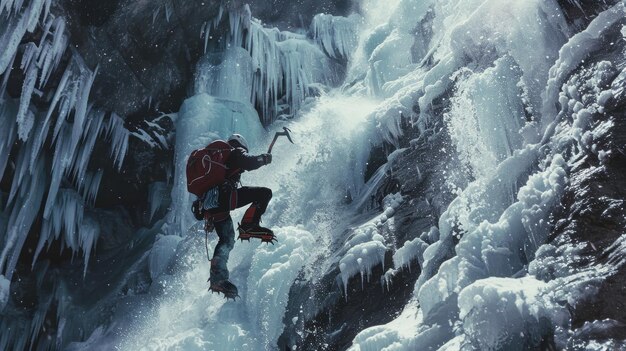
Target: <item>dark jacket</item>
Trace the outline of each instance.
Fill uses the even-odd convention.
[[[229,176],[227,180],[232,183],[235,184],[239,182],[242,171],[249,171],[257,169],[266,164],[265,163],[263,156],[259,155],[257,156],[249,154],[244,148],[238,147],[233,150],[230,155],[225,165],[233,172],[231,176]]]

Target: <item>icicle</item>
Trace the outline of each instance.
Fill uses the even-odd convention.
[[[118,116],[114,113],[112,113],[109,121],[108,132],[111,137],[111,155],[114,159],[114,163],[119,171],[120,170],[128,148],[128,142],[129,134],[128,130],[124,127],[124,123],[123,119]]]
[[[30,64],[35,56],[38,55],[39,49],[36,44],[32,43],[29,43],[25,44],[24,48],[24,52],[22,56],[22,60],[20,65],[20,69],[24,71],[26,71],[30,65]]]
[[[223,16],[224,10],[223,4],[219,6],[218,14],[215,20],[215,23],[218,24],[221,22]]]
[[[359,15],[353,15],[349,17],[335,16],[324,14],[318,14],[313,18],[310,31],[313,38],[318,44],[330,57],[342,59],[349,59],[357,44],[357,24],[360,19]]]
[[[10,0],[7,2],[3,1],[0,5],[0,12],[5,9],[9,12],[6,16],[6,23],[4,26],[5,30],[0,35],[0,45],[3,49],[0,52],[0,73],[4,73],[9,67],[8,65],[12,60],[22,39],[27,31],[32,32],[35,30],[44,4],[43,0],[32,0],[27,7],[23,8],[21,0],[12,2]],[[16,15],[10,15],[10,8],[12,4]]]
[[[70,115],[70,111],[75,108],[78,93],[80,86],[80,78],[73,77],[68,90],[63,97],[59,110],[55,127],[53,131],[53,141],[57,140],[57,138],[61,129],[65,124],[66,119]]]
[[[96,200],[97,195],[100,188],[100,184],[102,181],[102,176],[103,172],[101,169],[94,173],[89,173],[85,176],[85,180],[83,183],[81,194],[83,198],[87,204],[93,206]]]
[[[149,221],[153,218],[155,213],[160,209],[165,198],[167,189],[166,183],[162,182],[156,182],[149,185],[149,196],[148,200],[150,205],[150,210]]]
[[[54,30],[53,38],[50,44],[48,44],[48,49],[44,54],[43,49],[40,55],[40,60],[41,74],[39,84],[40,89],[45,85],[54,69],[58,66],[67,46],[67,38],[65,34],[65,21],[60,17],[53,20]]]
[[[26,31],[26,16],[12,16],[8,15],[8,19],[2,19],[7,21],[4,32],[0,33],[0,47],[4,48],[0,52],[0,73],[4,73],[7,69],[9,64],[16,52],[19,44]]]
[[[211,21],[208,21],[206,24],[204,34],[204,53],[206,54],[208,46],[208,42],[210,38],[211,28]]]
[[[2,179],[7,164],[11,149],[16,138],[15,127],[15,117],[16,113],[14,104],[9,99],[7,101],[0,103],[0,125],[3,126],[0,130],[0,180]]]
[[[59,191],[58,202],[54,212],[55,216],[63,218],[62,222],[63,224],[64,240],[68,248],[72,249],[75,254],[80,249],[78,230],[79,232],[79,225],[83,222],[84,206],[82,199],[73,189],[62,189]]]
[[[21,188],[22,181],[28,177],[25,177],[29,174],[28,169],[28,164],[27,159],[33,144],[31,140],[28,140],[23,146],[18,155],[16,161],[16,165],[15,172],[12,183],[10,191],[7,205],[13,201]]]
[[[55,147],[55,151],[52,163],[52,178],[44,211],[44,218],[49,219],[54,207],[57,194],[65,171],[71,160],[70,154],[71,140],[71,131],[69,127],[63,128],[63,137],[58,138]]]
[[[0,256],[0,272],[4,271],[6,278],[10,280],[12,275],[23,245],[39,210],[45,189],[46,178],[45,165],[41,158],[34,174],[26,176],[26,182],[22,183],[21,188],[24,188],[21,192],[24,196],[16,200],[12,208],[7,231],[7,240]]]
[[[170,21],[172,9],[172,3],[168,1],[165,5],[165,12],[166,20],[169,24]]]
[[[50,12],[50,11],[52,0],[45,0],[44,7],[44,11],[43,20],[45,21],[47,19]]]
[[[84,268],[83,275],[85,278],[91,251],[95,248],[100,232],[100,227],[97,221],[90,216],[86,216],[80,225],[79,232],[79,236],[80,248],[82,248],[84,256]]]
[[[249,51],[252,58],[253,65],[256,72],[253,77],[252,91],[251,96],[253,104],[262,106],[262,117],[267,123],[276,113],[276,106],[278,105],[279,85],[281,84],[283,77],[280,61],[281,55],[275,39],[270,32],[266,31],[257,21],[252,21],[250,25],[247,43],[245,48]],[[271,107],[275,110],[270,111]]]
[[[42,30],[41,38],[40,38],[38,47],[43,47],[44,42],[45,42],[48,37],[48,35],[52,33],[51,29],[54,22],[54,19],[49,19],[51,20],[46,20],[44,26]]]
[[[18,135],[21,140],[26,141],[34,123],[33,119],[34,115],[29,110],[30,103],[38,73],[37,65],[33,62],[28,65],[22,89],[20,100],[20,103],[16,121],[18,125]]]
[[[72,174],[76,182],[78,189],[81,189],[83,180],[96,141],[102,128],[105,112],[101,111],[96,111],[89,114],[88,123],[87,121],[88,126],[84,129],[80,151],[77,153],[72,165]]]
[[[37,26],[42,11],[45,4],[43,0],[32,0],[31,4],[27,11],[28,15],[28,19],[27,28],[28,32],[34,32]]]
[[[49,66],[46,61],[48,61],[50,50],[51,52],[51,46],[50,42],[46,41],[43,44],[38,47],[37,57],[38,55],[37,64],[37,68],[41,68],[42,72],[46,69],[44,66]],[[40,83],[43,78],[44,74],[41,72]],[[41,87],[41,82],[40,85]]]
[[[49,107],[40,132],[36,136],[36,141],[35,141],[31,156],[31,162],[30,166],[32,170],[34,164],[38,157],[40,151],[47,137],[51,120],[51,117],[59,101],[63,97],[65,100],[64,93],[66,90],[68,82],[72,73],[72,64],[70,63],[64,72],[64,73],[55,92],[55,94],[51,102]],[[58,119],[61,119],[61,115],[59,113]]]
[[[0,101],[3,101],[5,98],[6,89],[11,71],[11,69],[8,69],[4,74],[2,81],[2,83],[0,86]],[[14,54],[10,61],[8,65],[8,67],[13,67],[16,55]],[[2,75],[1,71],[0,70],[0,75]]]
[[[74,117],[71,140],[70,155],[73,155],[83,133],[85,120],[87,115],[88,101],[89,96],[92,85],[98,70],[97,67],[92,74],[86,67],[82,67],[82,80],[80,83],[80,94],[76,103]]]
[[[51,241],[53,231],[52,224],[49,220],[44,220],[42,224],[41,230],[39,234],[39,238],[38,243],[33,256],[33,260],[31,264],[31,268],[34,269],[35,265],[40,254],[46,242]]]

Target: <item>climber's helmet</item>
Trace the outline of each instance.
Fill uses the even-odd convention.
[[[241,147],[245,149],[247,153],[249,150],[248,144],[246,140],[242,135],[238,134],[232,134],[228,139],[228,143],[233,147]]]

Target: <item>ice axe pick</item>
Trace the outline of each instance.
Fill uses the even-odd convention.
[[[283,127],[283,131],[280,132],[276,132],[274,137],[273,140],[269,146],[268,152],[266,152],[271,154],[272,149],[275,143],[279,136],[286,136],[291,143],[294,144],[293,140],[291,138],[290,134],[291,130],[286,127]]]

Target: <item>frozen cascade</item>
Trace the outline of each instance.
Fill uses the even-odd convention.
[[[396,251],[393,256],[394,267],[397,269],[406,267],[410,270],[412,260],[417,260],[420,267],[423,263],[423,254],[426,249],[428,245],[425,241],[418,237],[410,241],[405,242],[403,246]]]
[[[230,48],[225,51],[218,53],[209,53],[204,56],[198,64],[195,79],[195,94],[205,93],[218,98],[225,98],[245,103],[250,102],[250,92],[245,90],[252,84],[252,59],[246,50],[242,48]]]
[[[361,17],[354,14],[349,17],[336,16],[325,14],[317,14],[312,21],[310,31],[314,39],[323,50],[330,56],[334,58],[338,58],[349,59],[356,48],[358,39],[357,34],[357,25]]]
[[[361,286],[368,282],[372,272],[372,268],[381,263],[384,271],[384,263],[385,255],[389,248],[385,243],[385,239],[380,233],[380,228],[385,225],[392,219],[395,212],[402,203],[403,197],[398,193],[388,195],[384,200],[384,204],[382,213],[374,218],[351,231],[352,233],[351,238],[344,243],[345,252],[339,262],[339,267],[341,279],[343,283],[343,288],[346,300],[348,299],[348,290],[347,288],[350,278],[360,274],[361,282]]]
[[[432,123],[445,123],[451,135],[452,152],[456,151],[469,173],[470,181],[442,215],[436,228],[407,242],[393,253],[394,269],[401,269],[416,260],[422,269],[413,297],[401,315],[390,324],[366,329],[354,339],[354,350],[379,349],[392,345],[397,349],[453,347],[471,341],[488,348],[514,344],[520,339],[502,337],[503,329],[486,330],[471,322],[495,309],[522,308],[515,318],[519,332],[538,338],[546,316],[564,316],[563,311],[548,300],[537,303],[548,285],[531,276],[519,281],[513,277],[525,270],[547,235],[547,222],[568,181],[568,160],[556,150],[546,153],[536,143],[538,133],[530,133],[541,118],[542,90],[547,85],[549,68],[569,34],[555,2],[514,2],[511,9],[493,1],[476,1],[466,4],[435,0],[416,7],[411,1],[400,1],[392,20],[370,33],[372,40],[359,41],[357,52],[368,52],[373,60],[352,62],[350,77],[361,70],[366,78],[343,93],[334,92],[306,106],[299,118],[289,124],[305,145],[296,145],[295,157],[285,146],[278,147],[275,159],[283,170],[271,175],[267,169],[257,171],[267,177],[254,176],[255,184],[272,185],[275,194],[266,224],[277,228],[279,240],[286,241],[285,247],[265,250],[236,245],[231,264],[232,277],[247,297],[257,297],[246,306],[218,302],[199,293],[204,288],[195,282],[174,287],[176,297],[161,305],[156,316],[131,336],[149,340],[146,348],[217,348],[215,334],[231,335],[223,348],[273,348],[281,326],[282,310],[268,312],[265,304],[276,303],[277,290],[283,292],[295,276],[283,272],[286,281],[276,282],[277,276],[285,259],[298,258],[288,272],[305,267],[318,253],[303,257],[297,247],[292,247],[289,238],[298,233],[306,243],[310,235],[330,227],[338,234],[337,223],[328,220],[318,223],[301,214],[318,211],[321,205],[332,213],[344,211],[322,203],[328,183],[352,189],[359,208],[370,191],[351,171],[338,177],[338,170],[324,174],[318,170],[294,183],[303,166],[306,171],[325,164],[341,165],[335,155],[326,153],[325,139],[317,133],[326,125],[319,113],[328,109],[343,111],[345,102],[361,98],[347,94],[369,92],[385,99],[371,104],[360,114],[373,117],[358,125],[375,143],[383,138],[394,144],[402,137],[402,118],[410,119],[424,134],[434,133]],[[251,81],[246,71],[250,64],[264,72],[277,72],[262,79],[266,97],[277,99],[277,79],[290,65],[280,61],[286,47],[309,45],[297,37],[281,38],[282,32],[269,32],[252,19],[249,31],[251,61],[239,48],[223,50],[233,60],[200,65],[200,73],[209,72],[195,83],[198,95],[188,100],[180,113],[179,122],[184,133],[177,141],[178,169],[193,146],[187,140],[204,140],[198,144],[229,133],[241,117],[214,120],[212,112],[199,119],[200,106],[232,106],[223,115],[249,116],[241,110],[250,106],[238,89]],[[379,229],[394,225],[395,210],[404,204],[402,197],[388,196],[381,214],[350,230],[337,262],[345,292],[351,277],[359,274],[364,285],[373,267],[384,262],[385,254],[394,248]],[[410,52],[393,49],[410,47],[415,20],[432,25],[432,33],[421,33],[431,46],[420,49],[422,57],[412,57]],[[202,316],[180,319],[180,306],[195,306],[184,311],[204,310],[209,316],[212,332],[197,326]],[[451,94],[450,109],[442,121],[434,121],[433,107],[443,92]],[[370,142],[351,146],[349,159],[363,165]],[[441,313],[457,316],[447,325],[425,323]],[[342,44],[321,39],[318,43],[327,54]],[[293,69],[293,93],[307,80]],[[164,317],[185,322],[168,331],[169,324],[157,324]],[[193,282],[208,269],[199,264],[193,268]],[[515,25],[499,27],[501,16],[509,16]],[[237,34],[236,26],[246,15],[230,19],[230,28]],[[254,135],[258,127],[238,125],[242,132]],[[342,239],[322,236],[314,241],[320,244]],[[326,179],[322,185],[308,186],[307,180]],[[315,149],[315,157],[300,153],[308,147]],[[526,57],[530,46],[540,59]],[[184,198],[184,191],[174,191],[173,198]],[[264,45],[259,57],[252,48]],[[270,255],[276,250],[288,250],[283,254]],[[123,348],[137,346],[128,340]],[[345,116],[333,122],[346,123]],[[318,33],[326,32],[318,22]],[[184,231],[192,222],[178,227]],[[299,222],[298,230],[289,226]],[[225,100],[227,94],[237,101]],[[251,85],[259,83],[253,76]],[[511,305],[521,299],[522,305]],[[263,333],[254,332],[257,325]],[[466,317],[466,326],[459,318]]]
[[[121,343],[121,350],[142,349],[146,350],[171,348],[228,350],[239,349],[273,349],[282,330],[282,319],[287,303],[291,284],[301,271],[324,253],[329,242],[335,239],[331,232],[340,233],[347,224],[342,217],[343,210],[338,210],[346,187],[352,187],[357,195],[362,190],[363,173],[369,142],[364,134],[369,130],[362,125],[376,104],[368,99],[331,94],[323,97],[295,122],[289,124],[297,144],[276,143],[273,164],[243,176],[243,184],[267,186],[273,189],[274,197],[263,222],[275,229],[279,242],[276,246],[253,243],[236,243],[229,265],[233,282],[238,285],[242,300],[249,303],[227,302],[206,290],[206,279],[209,269],[203,249],[193,253],[195,264],[180,278],[163,273],[159,279],[171,282],[156,311],[150,312]],[[236,130],[253,141],[252,152],[262,152],[272,136],[262,132],[262,126],[251,123],[257,115],[250,110],[250,115],[243,113],[245,104],[201,94],[187,100],[179,113],[178,122],[177,154],[182,158],[176,170],[184,169],[184,158],[193,148],[204,144],[213,138],[226,135]],[[331,152],[328,148],[332,140],[352,147]],[[187,232],[183,242],[202,234],[193,229]],[[188,215],[187,205],[174,210]],[[242,216],[242,211],[232,213],[235,222]],[[181,228],[189,228],[193,222],[189,221]],[[211,247],[215,244],[215,236],[211,235]],[[173,327],[171,320],[181,321]],[[183,176],[177,173],[176,182]],[[181,194],[174,190],[173,197]],[[219,119],[211,118],[218,115],[223,117]],[[330,218],[321,221],[315,218]]]
[[[244,48],[252,60],[252,68],[248,68],[249,63],[242,67],[238,66],[235,70],[246,70],[246,80],[251,79],[252,83],[233,91],[231,84],[215,75],[216,82],[207,82],[209,86],[221,81],[226,83],[218,87],[222,92],[231,91],[238,95],[251,91],[249,97],[253,105],[258,107],[263,123],[270,123],[282,114],[291,114],[298,111],[309,91],[311,84],[316,83],[332,86],[340,83],[342,67],[332,59],[339,56],[347,58],[356,43],[356,29],[359,19],[357,15],[346,18],[327,15],[314,19],[312,26],[313,43],[307,39],[306,35],[293,33],[263,26],[261,22],[252,17],[248,5],[241,9],[228,9],[221,7],[218,16],[204,24],[202,35],[205,39],[205,52],[211,56],[207,48],[211,42],[221,39],[218,49],[229,53],[222,56],[225,65],[230,65],[243,59],[239,53],[236,58],[231,56],[234,48]],[[227,24],[227,32],[218,30],[219,26]],[[236,60],[231,62],[230,57]]]

